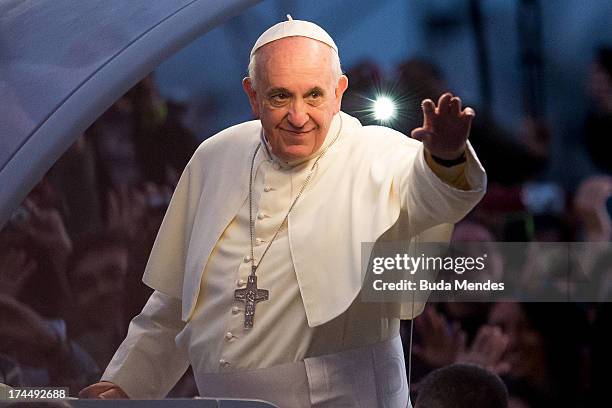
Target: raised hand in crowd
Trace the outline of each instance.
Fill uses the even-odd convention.
[[[509,342],[509,337],[500,330],[497,326],[484,325],[480,327],[474,340],[468,349],[464,349],[460,351],[456,360],[457,363],[469,363],[478,365],[486,369],[499,375],[503,374],[509,371],[510,367],[508,363],[501,359],[507,349]]]
[[[612,235],[612,221],[606,207],[607,200],[612,196],[612,177],[605,175],[599,175],[590,177],[583,181],[578,188],[574,201],[574,208],[578,217],[584,228],[584,240],[590,242],[609,241]]]
[[[146,214],[146,196],[140,191],[128,188],[128,186],[122,185],[116,190],[109,191],[107,198],[108,205],[107,208],[107,228],[113,231],[118,231],[122,233],[129,239],[134,239],[138,234]]]
[[[53,263],[58,271],[63,271],[65,267],[65,263],[69,257],[72,251],[72,241],[66,229],[60,213],[56,208],[39,206],[34,200],[26,199],[21,207],[26,211],[27,216],[23,223],[19,224],[17,230],[27,236],[36,247],[44,252]]]
[[[414,320],[415,328],[421,342],[414,345],[412,350],[413,354],[431,367],[436,368],[455,363],[469,363],[478,365],[497,374],[504,374],[509,368],[508,364],[502,361],[502,357],[508,346],[509,338],[497,327],[486,325],[481,326],[473,342],[467,347],[467,335],[461,328],[458,322],[450,324],[446,317],[435,310],[434,306],[428,305],[423,314]]]
[[[528,116],[522,120],[519,130],[519,139],[524,145],[534,156],[546,159],[549,156],[550,150],[551,135],[549,127],[542,121]]]
[[[413,344],[412,349],[413,355],[420,359],[431,367],[436,368],[442,367],[453,363],[465,348],[467,336],[458,323],[450,325],[446,317],[437,311],[433,305],[427,305],[422,315],[414,319],[415,330],[420,340],[418,344]]]
[[[0,295],[0,337],[0,353],[7,354],[15,357],[22,363],[38,367],[47,365],[56,356],[61,346],[60,340],[53,332],[39,314],[26,305],[7,296]]]
[[[56,321],[46,320],[35,311],[25,304],[6,296],[0,295],[0,353],[12,357],[25,372],[35,372],[34,377],[29,378],[30,383],[24,384],[31,386],[36,385],[67,386],[72,395],[84,386],[100,376],[100,369],[86,352],[68,338],[64,327]]]
[[[52,297],[60,303],[69,298],[70,292],[66,271],[67,263],[72,253],[73,244],[65,226],[62,217],[53,200],[48,199],[54,193],[48,184],[41,182],[30,194],[13,214],[7,225],[0,233],[0,242],[3,254],[7,269],[0,272],[0,279],[14,278],[15,280],[7,284],[4,293],[10,292],[13,296],[17,296],[19,289],[35,282],[41,287],[51,283],[55,291]],[[21,265],[22,271],[17,270],[16,262]],[[38,297],[39,305],[45,303]],[[36,298],[30,293],[29,300]],[[22,255],[14,255],[15,250]],[[23,260],[24,255],[28,261]],[[32,305],[30,301],[26,302]]]
[[[118,231],[124,234],[129,240],[133,240],[145,234],[155,233],[161,221],[160,217],[156,217],[159,213],[163,214],[171,196],[171,192],[169,188],[165,186],[160,186],[153,183],[145,183],[141,189],[129,188],[126,186],[121,186],[117,191],[110,191],[108,195],[107,228],[114,231]]]

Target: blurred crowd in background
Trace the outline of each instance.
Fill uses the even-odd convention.
[[[183,120],[190,107],[160,98],[152,75],[125,94],[84,133],[39,182],[0,232],[0,382],[14,386],[69,386],[73,396],[84,386],[97,381],[125,335],[130,319],[138,313],[152,291],[140,281],[147,258],[178,178],[203,135],[193,135]],[[512,408],[596,406],[598,395],[605,395],[606,369],[612,368],[610,326],[612,309],[609,303],[430,303],[414,325],[404,321],[403,334],[408,355],[408,334],[414,328],[412,376],[414,393],[418,393],[420,379],[432,370],[459,362],[478,364],[499,375],[508,388]],[[489,176],[489,186],[485,199],[455,228],[454,241],[506,241],[535,242],[586,241],[609,242],[611,235],[612,160],[610,156],[610,131],[612,123],[612,48],[601,47],[591,68],[587,90],[591,98],[587,121],[578,125],[599,174],[584,179],[571,191],[544,178],[555,138],[543,117],[524,117],[519,135],[506,134],[484,106],[473,106],[477,113],[470,139]],[[383,76],[376,63],[366,61],[347,70],[350,85],[342,109],[367,124],[379,124],[371,111],[362,108],[375,91],[392,89],[397,99],[397,119],[384,124],[407,134],[422,123],[420,103],[426,98],[436,99],[449,88],[439,68],[427,60],[411,59],[400,64],[392,75]],[[188,398],[198,394],[189,371],[169,395]],[[612,254],[604,251],[592,263],[591,275],[610,273]],[[603,280],[602,298],[611,298],[612,282]]]

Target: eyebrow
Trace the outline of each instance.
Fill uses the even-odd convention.
[[[291,96],[294,94],[287,89],[282,87],[276,87],[278,88],[273,88],[266,92],[266,96],[271,96],[279,93],[283,93],[288,95]],[[325,94],[324,90],[320,87],[319,86],[315,86],[307,91],[304,95],[305,96],[306,96],[314,92],[317,92],[323,95]]]
[[[273,88],[267,91],[266,94],[267,96],[271,96],[276,94],[283,93],[290,95],[293,95],[288,89],[280,87],[276,87],[278,88]]]
[[[308,90],[304,96],[308,95],[314,92],[317,92],[324,96],[325,92],[321,87],[316,86]]]

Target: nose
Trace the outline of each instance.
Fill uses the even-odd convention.
[[[307,107],[303,101],[297,100],[292,105],[288,113],[287,118],[288,122],[295,128],[301,128],[305,126],[309,119],[309,116],[307,112]]]

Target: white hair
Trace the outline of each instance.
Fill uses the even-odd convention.
[[[332,75],[335,85],[342,75],[342,72],[340,60],[338,53],[331,47],[328,46],[331,53],[331,65]],[[248,76],[250,79],[251,85],[253,89],[256,89],[256,64],[257,56],[259,53],[259,48],[251,57],[249,62],[248,69]]]

